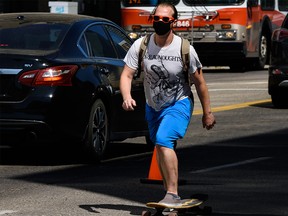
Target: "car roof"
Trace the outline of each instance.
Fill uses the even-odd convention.
[[[28,13],[28,12],[23,13],[19,12],[20,13],[8,13],[0,14],[0,28],[7,27],[12,27],[16,25],[30,23],[61,23],[70,24],[83,20],[100,21],[104,22],[102,21],[110,22],[110,21],[104,18],[88,16],[84,15],[72,14],[46,13],[48,12],[32,12]]]

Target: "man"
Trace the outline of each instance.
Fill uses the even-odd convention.
[[[166,195],[160,202],[170,207],[174,207],[180,205],[181,198],[178,195],[178,161],[177,156],[174,150],[175,144],[178,139],[183,138],[190,122],[194,104],[190,86],[185,77],[183,70],[183,64],[181,60],[181,38],[173,33],[172,29],[173,25],[177,18],[177,11],[174,5],[167,3],[160,3],[155,9],[152,16],[155,33],[151,35],[144,57],[144,86],[146,101],[146,118],[148,125],[151,140],[155,143],[157,154],[157,160],[163,179]],[[194,84],[203,109],[203,116],[202,118],[203,128],[212,129],[216,122],[210,107],[210,100],[208,91],[201,67],[202,67],[194,48],[190,45],[190,62],[189,73]],[[131,84],[134,74],[138,67],[138,57],[141,42],[144,38],[140,38],[133,43],[124,60],[125,64],[120,80],[120,88],[123,99],[123,109],[127,111],[133,111],[136,105],[136,101],[131,97]]]

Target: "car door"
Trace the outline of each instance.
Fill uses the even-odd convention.
[[[113,112],[113,119],[116,121],[114,125],[116,130],[120,131],[146,131],[147,127],[145,119],[145,100],[143,83],[143,79],[139,78],[132,81],[131,93],[137,104],[137,106],[133,112],[128,112],[123,110],[122,105],[122,101],[123,103],[122,97],[120,93],[119,86],[120,77],[123,67],[121,67],[120,71],[115,71],[111,72],[111,76],[109,76],[110,81],[115,91],[114,97],[114,101],[117,101],[117,105],[114,106]],[[123,60],[127,52],[133,43],[130,39],[125,33],[115,26],[111,25],[105,25],[106,29],[110,36],[117,54],[118,59],[124,64]]]
[[[95,73],[100,81],[99,83],[109,95],[107,98],[108,103],[106,105],[109,120],[110,136],[111,139],[118,139],[114,137],[119,137],[119,139],[131,137],[135,136],[135,134],[139,134],[139,131],[146,131],[147,126],[146,125],[144,110],[145,110],[145,103],[143,86],[143,82],[139,80],[134,80],[132,84],[131,92],[138,105],[134,112],[127,112],[123,110],[122,105],[123,100],[119,89],[120,77],[124,66],[124,62],[123,60],[132,43],[132,42],[125,33],[115,26],[107,24],[97,24],[91,26],[85,30],[85,35],[87,46],[87,51],[93,60]]]

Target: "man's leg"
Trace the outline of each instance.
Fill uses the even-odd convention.
[[[169,148],[157,145],[156,144],[157,153],[157,157],[159,168],[160,168],[164,183],[164,186],[167,192],[172,193],[176,195],[178,195],[178,161],[177,156],[174,150]]]
[[[156,145],[158,165],[163,178],[164,187],[167,192],[163,200],[159,202],[164,203],[170,206],[174,206],[181,205],[181,200],[178,194],[178,161],[176,153],[174,150],[177,144],[177,140],[183,138],[185,134],[190,121],[192,106],[190,99],[187,98],[177,102],[173,106],[165,108],[159,112],[155,111],[148,106],[147,105],[146,112],[146,117],[150,133],[150,136]]]

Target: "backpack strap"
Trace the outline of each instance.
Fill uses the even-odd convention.
[[[138,59],[138,67],[137,71],[134,76],[134,80],[135,79],[139,78],[143,69],[143,61],[144,55],[146,51],[150,38],[151,34],[147,34],[141,42],[140,47]]]
[[[190,84],[189,75],[190,58],[190,43],[187,39],[183,38],[181,38],[182,42],[181,43],[181,54],[183,65],[183,71],[185,74],[185,78],[186,82]]]

